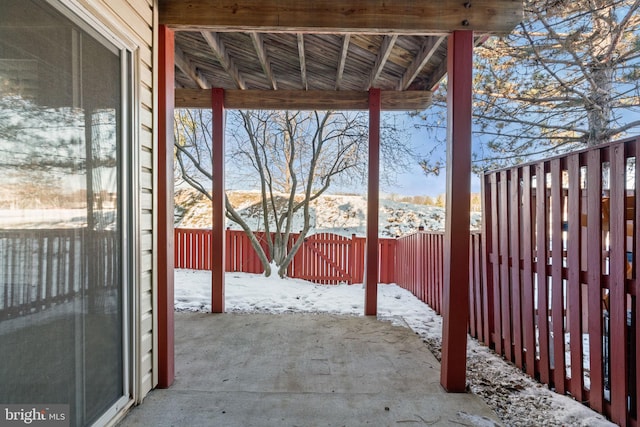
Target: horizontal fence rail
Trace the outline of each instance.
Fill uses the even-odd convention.
[[[635,166],[640,152],[640,137],[604,145],[560,157],[484,174],[483,182],[486,248],[487,259],[484,284],[489,296],[485,315],[492,324],[490,344],[508,360],[560,393],[566,393],[609,417],[617,424],[637,426],[639,401],[638,389],[640,360],[637,356],[640,328],[638,313],[639,275],[640,221],[640,173]]]
[[[329,233],[320,233],[307,236],[288,268],[288,277],[301,278],[315,283],[328,284],[346,283],[351,284],[363,282],[365,258],[365,238],[353,236],[347,237]],[[211,230],[175,228],[175,268],[211,270]],[[263,267],[246,233],[236,230],[226,230],[226,251],[225,268],[227,272],[263,273]],[[395,239],[381,239],[379,241],[379,283],[393,283],[395,279]],[[265,233],[254,232],[265,253],[269,252]],[[291,234],[288,243],[290,249],[293,245],[299,234]]]

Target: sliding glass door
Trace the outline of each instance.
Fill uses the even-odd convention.
[[[130,174],[127,151],[131,126],[127,117],[131,93],[131,54],[58,4],[37,0],[1,0],[0,5],[0,404],[21,404],[28,410],[35,405],[54,404],[68,405],[70,425],[89,425],[127,396],[127,379],[128,250],[126,246],[130,216],[127,185]]]

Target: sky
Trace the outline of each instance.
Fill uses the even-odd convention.
[[[383,193],[403,195],[425,195],[433,197],[446,193],[446,168],[443,168],[438,176],[431,174],[427,176],[417,162],[421,157],[427,157],[433,148],[433,144],[429,142],[429,137],[426,130],[421,128],[412,128],[410,135],[412,145],[418,153],[418,157],[412,162],[410,167],[402,173],[398,173],[396,185],[390,188],[382,187],[381,190]],[[471,192],[480,192],[480,179],[475,175],[471,177]],[[444,146],[436,150],[434,154],[446,158],[446,149]]]
[[[438,176],[425,174],[417,161],[411,161],[411,167],[403,173],[398,175],[398,180],[397,185],[390,189],[382,188],[383,192],[394,193],[401,195],[426,195],[435,197],[446,192],[446,176],[444,172]],[[431,146],[427,139],[427,134],[425,130],[421,129],[413,129],[411,133],[411,142],[417,151],[421,156],[427,156]]]

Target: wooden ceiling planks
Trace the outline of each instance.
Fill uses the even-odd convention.
[[[339,64],[343,38],[339,35],[319,34],[309,34],[305,36],[306,43],[305,45],[306,49],[307,67],[310,88],[318,90],[334,90],[337,78],[337,71]]]
[[[160,0],[159,21],[176,30],[176,49],[180,62],[176,70],[176,87],[187,89],[217,87],[232,91],[240,89],[254,95],[269,98],[264,105],[309,106],[309,94],[316,94],[320,105],[327,105],[333,96],[334,104],[350,110],[361,101],[360,95],[372,87],[382,89],[389,109],[411,109],[428,105],[430,94],[446,73],[447,35],[455,30],[466,29],[475,31],[478,39],[484,40],[487,34],[509,32],[522,18],[522,2],[511,0],[447,0],[431,1],[397,0],[390,2],[367,0],[347,2],[335,0],[294,1],[290,0]],[[429,96],[399,96],[392,93],[406,91],[426,91]],[[179,105],[188,106],[190,97],[183,93]],[[249,99],[233,93],[232,100]],[[330,95],[337,90],[348,94]],[[320,91],[330,94],[320,96]],[[247,101],[250,106],[257,102]],[[279,94],[270,92],[287,91]]]
[[[297,36],[296,34],[265,34],[265,40],[266,48],[270,58],[274,61],[272,64],[272,68],[280,89],[291,90],[296,89],[300,90],[302,81],[300,73],[300,66]]]

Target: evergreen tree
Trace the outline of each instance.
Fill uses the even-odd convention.
[[[542,156],[615,140],[640,129],[640,0],[526,0],[525,5],[525,21],[506,37],[488,39],[475,50],[476,66],[474,81],[474,144],[475,165],[479,169],[508,165]],[[442,162],[440,157],[434,156],[422,162],[426,173],[437,171]],[[443,122],[441,109],[423,116],[429,126]]]

